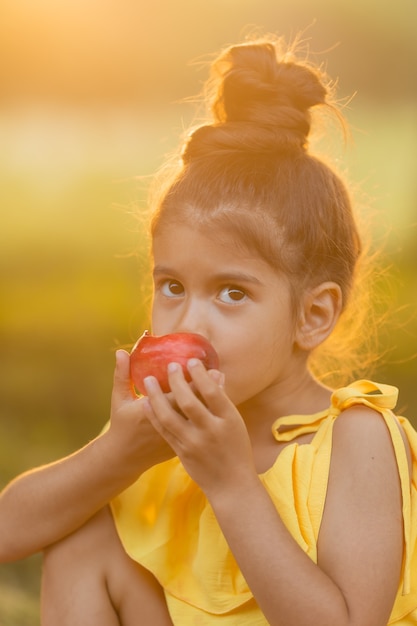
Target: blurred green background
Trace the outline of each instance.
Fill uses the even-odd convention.
[[[17,473],[69,453],[95,436],[108,416],[115,347],[130,345],[147,326],[146,239],[135,211],[145,204],[147,179],[177,145],[179,136],[193,119],[194,108],[183,99],[198,93],[207,75],[206,61],[222,46],[240,41],[253,29],[281,34],[290,39],[302,29],[313,59],[325,63],[330,76],[338,80],[340,97],[351,101],[345,112],[351,124],[353,142],[340,154],[357,186],[366,221],[372,218],[377,241],[382,243],[391,278],[384,290],[393,313],[381,327],[381,358],[374,378],[400,386],[400,408],[416,425],[417,339],[417,4],[415,0],[382,3],[378,0],[209,0],[82,0],[0,0],[0,265],[1,287],[0,318],[1,363],[0,390],[0,489]],[[0,623],[4,626],[38,625],[40,558],[36,556],[16,564],[0,566]]]

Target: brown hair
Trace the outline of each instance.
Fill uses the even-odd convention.
[[[225,229],[234,234],[237,242],[256,252],[273,267],[289,276],[292,287],[294,305],[304,286],[313,287],[327,280],[336,282],[342,290],[344,309],[350,298],[362,249],[361,241],[353,214],[349,193],[340,176],[326,162],[309,153],[308,144],[312,110],[320,107],[338,111],[332,102],[329,82],[319,69],[296,59],[292,52],[282,50],[282,41],[269,39],[232,46],[223,51],[213,64],[207,92],[213,118],[211,122],[197,127],[187,138],[183,147],[180,166],[167,180],[158,197],[151,225],[152,235],[157,232],[160,224],[184,222],[212,229],[218,238]]]

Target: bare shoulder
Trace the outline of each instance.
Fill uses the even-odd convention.
[[[381,506],[391,503],[390,507],[397,503],[401,493],[398,467],[391,436],[388,427],[381,415],[375,410],[362,405],[358,405],[343,411],[334,423],[332,453],[329,480],[329,489],[337,501],[337,492],[342,493],[346,499],[346,490],[353,487],[349,494],[356,497],[360,505],[365,509],[372,503],[372,508],[377,505],[376,499],[381,499]]]
[[[332,461],[334,470],[338,464],[355,463],[351,470],[358,474],[373,467],[381,469],[382,464],[385,479],[391,467],[397,480],[398,470],[391,435],[383,417],[378,411],[363,405],[357,405],[343,411],[335,422],[333,434],[333,450]],[[411,452],[409,443],[403,430],[395,415],[392,415],[392,422],[402,438],[410,470],[411,468]]]
[[[358,430],[371,431],[375,434],[379,433],[383,438],[384,432],[389,438],[388,430],[384,420],[381,414],[377,410],[361,404],[358,404],[342,411],[335,422],[334,431],[337,437],[338,432],[341,431],[345,434],[352,432],[354,435]]]

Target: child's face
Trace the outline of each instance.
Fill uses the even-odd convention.
[[[246,251],[231,238],[217,242],[215,231],[206,235],[201,231],[183,225],[174,227],[162,226],[153,241],[154,272],[153,333],[159,335],[177,332],[199,332],[211,342],[219,355],[220,369],[225,375],[225,387],[230,398],[237,405],[253,400],[268,389],[275,386],[282,387],[300,373],[301,362],[294,341],[295,320],[287,281],[260,257]]]

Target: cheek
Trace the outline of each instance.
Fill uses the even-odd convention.
[[[234,345],[228,344],[219,349],[220,361],[220,369],[224,372],[226,379],[226,388],[229,387],[230,391],[234,395],[239,389],[239,393],[248,389],[259,376],[262,371],[262,377],[265,371],[271,364],[271,355],[266,352],[264,345],[258,342],[255,337],[250,341],[241,341]]]
[[[242,338],[240,342],[225,355],[224,365],[226,378],[233,382],[233,386],[237,386],[241,388],[253,386],[257,387],[264,381],[266,385],[269,380],[274,378],[280,370],[282,365],[287,359],[291,350],[291,339],[287,336],[282,336],[282,328],[277,328],[275,333],[270,334],[266,331],[261,330],[250,333],[246,338]]]

